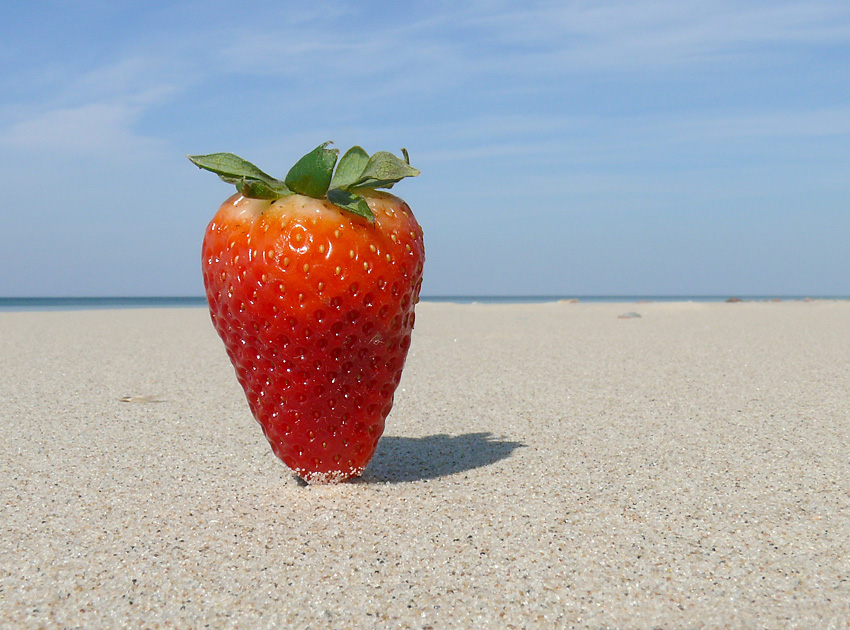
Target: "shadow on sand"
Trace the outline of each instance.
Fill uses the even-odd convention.
[[[509,456],[514,450],[525,445],[519,442],[498,439],[488,432],[453,436],[442,434],[416,438],[389,436],[383,437],[371,462],[361,478],[366,483],[403,483],[437,478],[490,465]]]

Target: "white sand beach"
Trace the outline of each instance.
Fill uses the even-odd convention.
[[[206,311],[199,308],[0,313],[0,626],[7,627],[482,628],[849,628],[850,610],[850,302],[842,301],[721,303],[419,304],[411,354],[379,449],[362,479],[335,486],[304,486],[274,457],[250,411]]]

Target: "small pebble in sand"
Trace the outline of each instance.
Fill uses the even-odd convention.
[[[126,396],[119,399],[121,402],[132,403],[149,403],[164,402],[156,396],[146,395],[137,395],[135,396]]]

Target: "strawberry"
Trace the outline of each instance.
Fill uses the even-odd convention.
[[[253,414],[278,458],[308,483],[334,483],[361,474],[372,457],[390,411],[410,343],[423,272],[424,250],[422,231],[408,205],[399,198],[377,188],[390,188],[402,178],[420,173],[410,166],[406,150],[403,160],[385,151],[369,156],[361,147],[352,147],[337,163],[338,151],[322,144],[299,160],[281,182],[231,153],[188,157],[195,164],[236,185],[239,192],[224,202],[206,230],[202,256],[203,277],[212,323],[223,341]]]

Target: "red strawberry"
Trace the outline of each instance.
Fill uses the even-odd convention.
[[[370,157],[359,147],[352,148],[342,158],[334,174],[337,152],[323,144],[302,158],[280,182],[233,154],[190,156],[190,160],[235,185],[240,192],[225,201],[208,227],[203,245],[203,275],[212,321],[225,346],[255,417],[259,422],[275,454],[308,483],[337,482],[361,474],[374,453],[391,408],[408,349],[422,278],[424,255],[422,231],[405,201],[374,188],[389,188],[400,179],[420,173],[405,161],[383,151]]]

